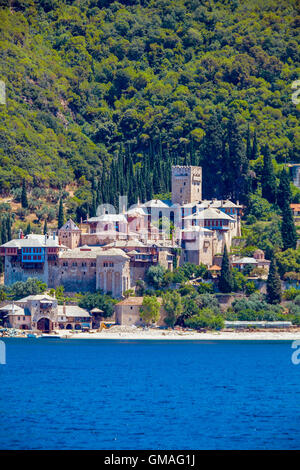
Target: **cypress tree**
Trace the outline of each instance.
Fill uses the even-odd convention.
[[[271,261],[268,278],[267,281],[267,302],[271,304],[275,304],[280,303],[281,299],[281,283],[280,278],[278,272],[275,256],[273,254]]]
[[[221,188],[225,174],[223,170],[224,161],[223,156],[223,130],[220,121],[220,117],[215,113],[213,113],[207,123],[205,129],[205,134],[202,145],[202,165],[205,176],[203,180],[203,193],[207,199],[213,197],[220,195],[222,191]]]
[[[290,185],[290,180],[288,172],[284,169],[283,169],[280,175],[280,182],[278,187],[277,196],[277,203],[281,209],[282,211],[286,203],[290,204],[292,199],[292,195]]]
[[[262,197],[266,199],[271,203],[276,203],[276,189],[277,191],[276,182],[276,178],[274,172],[270,151],[268,145],[266,145],[263,150],[264,160],[261,185],[262,185]]]
[[[29,235],[31,232],[31,226],[29,222],[25,230],[25,235]]]
[[[247,128],[246,143],[246,156],[247,160],[251,160],[252,156],[251,140],[250,135],[250,130],[249,123]]]
[[[60,198],[58,214],[58,229],[60,229],[64,224],[64,212],[62,198]]]
[[[43,233],[44,235],[47,234],[48,229],[47,228],[47,219],[45,219],[44,224]]]
[[[288,201],[286,201],[283,208],[282,212],[281,233],[283,242],[283,246],[284,250],[291,248],[296,250],[297,242],[297,234],[293,216],[292,210]]]
[[[246,151],[238,124],[234,114],[229,115],[227,127],[227,136],[228,150],[227,157],[229,160],[227,163],[227,167],[229,186],[229,196],[235,199],[239,199],[246,203],[249,190],[249,162],[246,157]]]
[[[2,219],[1,222],[1,244],[3,244],[7,242],[8,241],[10,240],[8,240],[7,227],[5,222],[6,221]]]
[[[232,272],[230,266],[228,254],[226,244],[225,244],[224,248],[222,261],[221,272],[218,285],[219,285],[219,290],[224,293],[228,293],[232,291],[233,285]]]
[[[28,201],[27,197],[26,184],[25,179],[23,179],[22,187],[21,200],[21,204],[23,208],[28,208]]]
[[[12,237],[11,228],[12,225],[11,220],[10,214],[9,214],[6,220],[7,231],[7,235],[8,241],[10,241]]]
[[[96,191],[93,191],[92,199],[91,212],[91,216],[94,217],[96,216],[97,208],[97,195]]]

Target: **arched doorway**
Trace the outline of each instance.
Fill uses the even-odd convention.
[[[41,318],[37,323],[37,329],[42,331],[45,332],[49,332],[50,330],[50,322],[48,318]]]

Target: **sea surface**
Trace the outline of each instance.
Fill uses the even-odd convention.
[[[7,365],[0,365],[0,449],[106,449],[110,450],[143,449],[159,450],[176,449],[300,449],[300,365],[294,365],[291,360],[291,342],[249,341],[216,342],[192,341],[140,341],[32,339],[6,339]]]

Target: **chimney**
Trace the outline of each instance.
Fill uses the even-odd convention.
[[[47,234],[45,234],[44,239],[45,246],[47,243]]]

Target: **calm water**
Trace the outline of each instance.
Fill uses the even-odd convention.
[[[116,341],[24,339],[6,339],[7,365],[0,365],[0,449],[9,449],[217,449],[295,449],[300,447],[300,367],[291,363],[291,342],[218,342]]]

